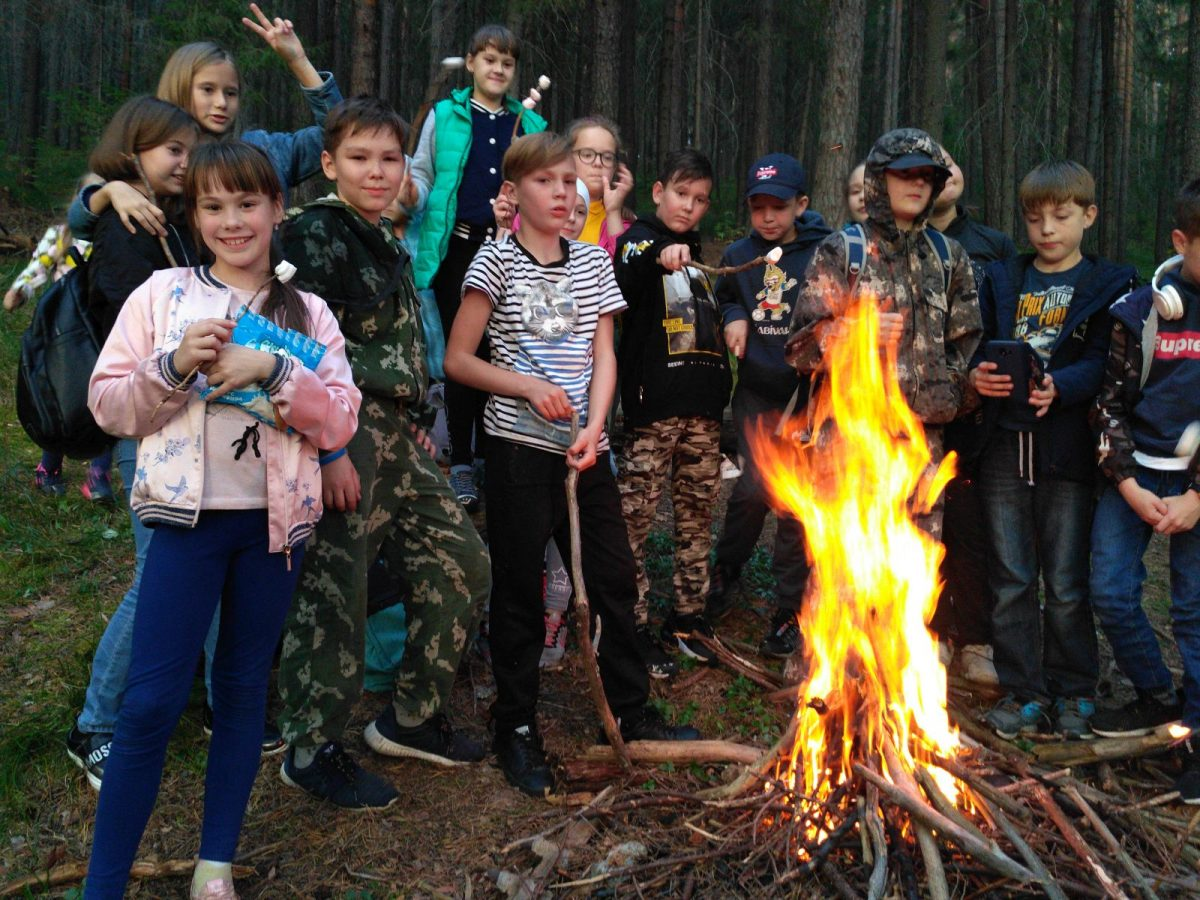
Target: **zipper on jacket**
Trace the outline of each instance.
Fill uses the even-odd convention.
[[[285,543],[283,550],[285,557],[286,571],[290,572],[292,569],[292,560],[291,556],[292,550],[290,543]]]

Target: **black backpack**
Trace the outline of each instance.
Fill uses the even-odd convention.
[[[44,291],[37,303],[30,323],[22,337],[16,396],[18,417],[27,434],[41,449],[79,459],[89,459],[99,455],[113,440],[100,429],[87,405],[88,385],[103,343],[99,327],[88,311],[86,263],[72,247],[76,265]]]

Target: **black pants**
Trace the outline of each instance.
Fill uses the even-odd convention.
[[[945,491],[944,521],[942,539],[946,549],[940,573],[945,583],[931,627],[940,637],[953,639],[958,644],[990,644],[993,601],[987,578],[986,543],[988,539],[983,512],[976,483],[971,477],[959,476],[950,481]]]
[[[489,632],[497,694],[492,710],[497,736],[534,722],[539,686],[539,666],[545,635],[542,575],[546,542],[553,536],[570,566],[570,540],[565,488],[566,457],[492,436],[485,480],[486,514],[493,574]],[[583,575],[593,619],[593,640],[597,643],[599,670],[609,705],[618,719],[639,710],[648,698],[648,675],[635,644],[634,608],[637,597],[634,562],[608,453],[580,475],[577,492],[580,514]]]
[[[738,451],[742,459],[742,472],[729,498],[723,530],[716,549],[716,563],[731,574],[737,574],[752,554],[761,533],[767,514],[771,509],[749,448],[746,432],[759,418],[768,417],[773,428],[787,403],[778,403],[740,386],[733,396],[732,408]],[[776,604],[778,608],[796,611],[800,609],[809,574],[802,523],[789,515],[778,514],[772,569],[776,582]]]
[[[450,465],[470,465],[475,457],[485,458],[484,445],[483,415],[488,394],[454,381],[446,377],[444,395],[450,444]],[[437,303],[444,334],[448,340],[456,314],[461,304],[461,291],[466,272],[481,244],[455,235],[450,236],[446,257],[442,261],[431,284]],[[476,354],[480,359],[489,360],[488,342],[485,336],[481,341]]]

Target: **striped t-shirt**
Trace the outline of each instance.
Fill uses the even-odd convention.
[[[549,381],[563,389],[580,416],[580,428],[587,424],[589,392],[593,368],[593,342],[599,316],[623,311],[626,305],[615,279],[610,258],[601,247],[562,239],[563,259],[546,266],[538,262],[512,237],[502,241],[485,243],[476,254],[463,281],[463,291],[478,289],[490,299],[493,310],[487,328],[491,363],[497,367]],[[542,417],[525,399],[491,394],[486,407],[484,423],[486,433],[542,449],[563,454],[570,443],[570,421],[549,421]],[[607,449],[607,435],[602,435],[598,449]]]

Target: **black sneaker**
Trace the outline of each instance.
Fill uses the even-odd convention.
[[[659,713],[653,706],[643,706],[640,710],[618,721],[622,739],[628,742],[645,740],[656,741],[692,741],[701,739],[700,731],[690,726],[668,724]],[[599,741],[607,744],[607,738],[601,729]]]
[[[288,746],[281,733],[272,720],[268,718],[264,724],[264,731],[261,746],[261,755],[266,756],[272,756],[284,751]],[[202,726],[205,737],[212,737],[213,711],[206,701],[203,708],[202,719]]]
[[[455,731],[444,714],[437,714],[416,727],[404,728],[396,722],[394,706],[389,702],[383,712],[364,729],[363,737],[368,746],[377,753],[394,757],[410,757],[445,766],[453,766],[481,761],[487,755],[482,745]]]
[[[637,626],[637,649],[647,669],[648,673],[652,678],[663,679],[670,678],[678,672],[678,664],[666,654],[658,640],[655,636],[649,624]]]
[[[735,598],[739,574],[718,563],[711,568],[709,589],[705,604],[704,617],[710,622],[718,622],[731,612],[735,604]]]
[[[286,785],[299,788],[312,796],[346,809],[379,809],[389,807],[400,797],[396,789],[384,779],[362,768],[348,755],[339,743],[329,741],[320,748],[311,764],[302,768],[295,765],[293,747],[284,758],[280,771],[281,778]]]
[[[1186,804],[1193,805],[1200,805],[1200,746],[1194,746],[1191,735],[1180,745],[1180,752],[1182,756],[1183,768],[1182,772],[1175,784],[1175,789],[1179,792],[1181,801]]]
[[[760,653],[768,657],[784,659],[792,655],[799,645],[800,637],[797,612],[780,608],[774,613],[770,626],[759,647]]]
[[[91,787],[97,791],[101,790],[104,768],[111,749],[112,735],[105,733],[84,733],[75,724],[66,737],[67,752],[70,759],[84,772]]]
[[[713,663],[716,658],[715,654],[709,647],[692,637],[693,633],[702,635],[709,638],[715,638],[715,633],[702,614],[696,613],[678,615],[672,613],[662,627],[661,636],[664,642],[673,643],[685,655],[707,664]]]
[[[1150,694],[1139,692],[1135,699],[1118,708],[1097,709],[1091,720],[1091,726],[1094,734],[1104,737],[1130,737],[1147,735],[1160,726],[1177,722],[1182,714],[1182,702],[1178,697],[1175,703],[1165,703]]]
[[[500,767],[509,783],[528,795],[542,797],[553,788],[553,776],[544,751],[540,737],[533,726],[524,725],[504,734],[497,734],[493,745]]]

